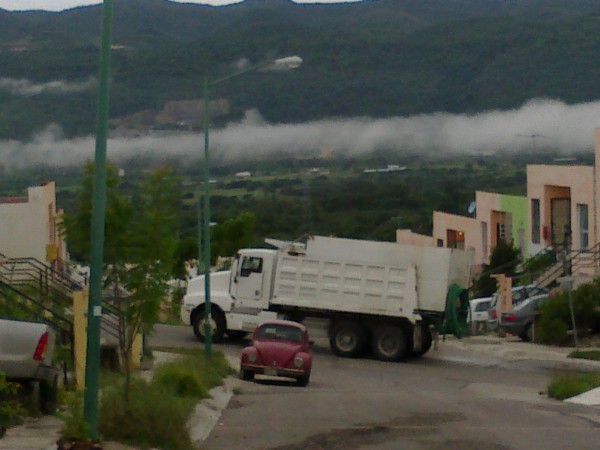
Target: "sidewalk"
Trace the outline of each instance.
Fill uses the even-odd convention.
[[[595,361],[567,357],[575,348],[549,346],[524,342],[517,338],[502,338],[491,335],[483,335],[459,339],[451,337],[440,343],[438,351],[432,350],[433,358],[449,361],[468,363],[475,359],[480,363],[494,365],[505,362],[536,361],[546,369],[588,371],[600,371],[600,361]],[[600,387],[566,400],[566,402],[600,408]],[[586,348],[582,350],[599,350],[594,348]],[[460,354],[455,354],[455,350],[460,350]]]
[[[594,370],[600,371],[600,362],[568,358],[567,355],[574,349],[552,347],[492,336],[476,336],[462,339],[448,338],[439,344],[439,350],[432,349],[427,356],[433,359],[479,365],[501,365],[508,362],[535,361],[547,368],[581,370],[589,371]],[[50,415],[34,419],[28,419],[25,424],[9,429],[5,437],[0,440],[0,450],[55,450],[62,422],[57,418]],[[238,380],[230,377],[224,384],[211,390],[209,398],[199,403],[190,420],[190,434],[195,445],[200,446],[209,435],[232,396]],[[569,402],[600,408],[600,387],[581,395],[567,400]],[[137,450],[136,448],[113,442],[103,442],[103,450]],[[155,352],[156,364],[167,361],[175,356],[170,353]],[[236,367],[239,361],[228,358],[232,367]],[[143,377],[151,377],[151,371],[145,371]]]

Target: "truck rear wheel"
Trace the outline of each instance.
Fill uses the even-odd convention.
[[[408,350],[408,340],[405,332],[403,328],[399,326],[383,325],[385,326],[379,326],[374,332],[372,340],[372,352],[377,359],[384,361],[398,361],[403,359],[407,356]]]
[[[224,314],[218,307],[211,306],[210,325],[212,333],[212,337],[211,341],[217,343],[222,341],[226,328],[226,320]],[[193,329],[195,335],[200,342],[205,342],[205,319],[204,308],[200,308],[194,315],[193,320]]]
[[[357,357],[361,355],[365,352],[368,342],[367,330],[362,326],[356,322],[350,321],[342,321],[333,324],[329,334],[330,345],[333,352],[337,355],[343,357]]]

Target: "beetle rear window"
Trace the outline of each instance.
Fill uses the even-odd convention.
[[[285,340],[295,342],[302,342],[302,333],[300,329],[283,325],[265,325],[258,329],[257,336],[258,339]]]

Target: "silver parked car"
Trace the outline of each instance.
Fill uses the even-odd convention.
[[[529,298],[544,294],[548,295],[548,290],[540,287],[534,284],[528,284],[530,285],[517,286],[512,288],[512,302],[513,308],[522,302]],[[492,304],[489,311],[488,328],[489,330],[493,330],[497,329],[499,323],[498,319],[499,315],[498,292],[492,295]]]
[[[502,313],[499,324],[500,329],[510,334],[518,336],[524,341],[531,342],[533,339],[533,323],[537,310],[542,303],[549,298],[548,293],[544,293],[529,298],[513,306],[512,310]]]

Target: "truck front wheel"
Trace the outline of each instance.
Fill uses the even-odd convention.
[[[384,325],[377,327],[373,334],[372,343],[372,351],[376,358],[383,361],[399,361],[405,358],[408,352],[408,340],[405,332],[403,328],[399,326]]]
[[[212,332],[211,341],[217,343],[222,341],[226,328],[226,320],[223,312],[218,308],[212,305],[211,309],[210,320],[210,328]],[[195,336],[201,342],[205,342],[205,319],[204,308],[201,308],[194,314],[192,323]]]
[[[336,355],[344,357],[356,357],[360,356],[365,352],[368,342],[368,338],[366,329],[358,323],[351,321],[342,321],[333,324],[329,334],[330,345],[332,350]]]

